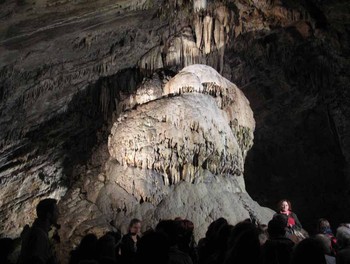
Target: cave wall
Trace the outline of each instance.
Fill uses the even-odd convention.
[[[30,12],[32,4],[19,5],[7,1],[0,4],[13,10],[7,14],[5,9],[0,8],[2,17],[1,27],[0,92],[1,97],[0,106],[1,115],[0,128],[1,163],[0,167],[1,189],[0,215],[2,219],[1,230],[6,230],[6,234],[12,236],[18,235],[24,223],[31,222],[35,214],[33,208],[40,199],[48,196],[60,199],[74,182],[79,178],[81,173],[100,166],[102,157],[95,157],[91,165],[85,165],[93,154],[93,148],[107,137],[105,130],[110,107],[115,107],[115,100],[110,98],[118,98],[120,92],[134,89],[142,76],[132,68],[137,64],[138,59],[158,42],[163,30],[164,21],[145,19],[154,14],[154,11],[141,10],[140,1],[129,2],[119,1],[106,9],[106,3],[100,3],[102,9],[95,11],[93,3],[89,11],[68,2],[57,7],[48,5]],[[72,13],[65,11],[70,9]]]
[[[273,208],[278,200],[285,197],[291,199],[301,220],[311,224],[318,216],[329,217],[332,221],[341,222],[348,211],[350,150],[348,93],[349,43],[349,4],[345,1],[211,1],[195,1],[200,8],[195,12],[191,1],[89,1],[5,1],[0,1],[0,173],[1,188],[0,215],[3,220],[0,229],[12,236],[18,236],[21,226],[33,218],[33,207],[40,198],[49,196],[58,198],[73,193],[71,186],[82,184],[84,178],[97,177],[99,169],[108,157],[106,143],[116,103],[132,92],[145,76],[149,76],[159,68],[167,67],[176,72],[184,66],[195,63],[204,63],[212,66],[243,90],[250,102],[256,119],[255,144],[248,154],[245,172],[248,192],[259,202]],[[82,187],[77,195],[85,195]]]
[[[321,217],[329,218],[334,226],[347,220],[349,193],[349,150],[348,146],[349,108],[347,87],[349,83],[349,76],[346,69],[349,64],[349,36],[346,27],[350,19],[345,13],[349,8],[348,4],[341,2],[331,4],[327,1],[316,6],[303,5],[310,15],[310,19],[296,21],[285,27],[280,27],[268,33],[255,31],[241,37],[226,54],[227,71],[231,76],[231,80],[238,84],[250,100],[257,122],[254,147],[248,155],[245,172],[248,192],[258,201],[275,209],[278,199],[290,198],[304,225],[310,232],[314,231],[316,220]]]

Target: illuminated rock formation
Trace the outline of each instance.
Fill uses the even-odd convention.
[[[228,9],[225,5],[215,5],[207,6],[207,1],[193,1],[193,12],[191,15],[192,25],[180,28],[175,34],[171,34],[162,45],[156,46],[140,59],[139,64],[141,69],[152,72],[166,66],[185,66],[202,63],[213,66],[221,72],[223,69],[223,62],[225,47],[228,41],[234,15],[232,11]],[[186,5],[183,3],[176,3],[178,5],[168,4],[173,8]],[[206,56],[209,54],[215,54],[210,61]],[[206,10],[207,14],[203,15],[202,10]]]
[[[79,198],[79,192],[71,192],[70,199],[65,201],[62,207],[67,208],[64,214],[70,216],[62,219],[68,227],[61,230],[61,236],[77,244],[78,238],[92,228],[99,234],[111,227],[110,223],[124,231],[130,219],[136,217],[142,219],[144,228],[155,226],[160,219],[174,218],[178,216],[189,219],[194,222],[197,239],[204,236],[207,226],[218,217],[224,217],[233,224],[250,217],[260,223],[267,223],[273,214],[271,210],[260,206],[252,200],[246,191],[243,174],[245,156],[252,145],[255,122],[247,99],[239,89],[212,68],[205,65],[194,65],[183,68],[174,78],[161,80],[156,74],[137,88],[134,94],[119,102],[118,109],[118,117],[112,128],[108,141],[108,149],[110,156],[98,178],[87,177],[80,192],[86,193],[87,201]],[[87,206],[89,210],[83,212],[79,209],[78,216],[74,208],[83,208]],[[87,219],[78,224],[76,219]]]
[[[193,0],[193,10],[196,11],[205,10],[207,7],[207,0]]]
[[[141,215],[147,224],[153,223],[162,218],[179,216],[193,218],[197,227],[209,224],[206,213],[208,209],[212,215],[231,214],[232,209],[228,201],[239,204],[234,221],[242,220],[254,211],[258,220],[266,223],[268,219],[261,216],[260,209],[256,211],[251,208],[253,201],[244,207],[237,197],[243,195],[250,199],[245,190],[243,175],[245,155],[252,145],[255,122],[248,101],[240,90],[210,67],[203,65],[192,65],[185,68],[162,87],[163,93],[159,91],[160,85],[153,82],[153,88],[147,82],[137,90],[136,94],[142,91],[143,97],[132,96],[121,103],[126,110],[120,114],[118,121],[114,123],[108,142],[108,147],[111,158],[106,165],[106,178],[109,182],[100,193],[97,203],[105,214],[114,214],[119,224],[125,222],[125,216]],[[221,201],[223,192],[233,196],[226,201]],[[146,212],[138,207],[152,206]],[[116,213],[119,209],[123,209],[125,213]],[[198,201],[204,200],[205,206]],[[194,207],[198,209],[191,213]],[[212,206],[217,203],[221,206]],[[131,102],[130,106],[125,102]]]

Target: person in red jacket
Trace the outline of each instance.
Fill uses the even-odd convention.
[[[293,211],[292,213],[292,208],[291,204],[289,200],[283,199],[278,203],[277,212],[274,216],[274,217],[278,215],[282,216],[286,218],[287,226],[285,227],[286,229],[286,236],[290,239],[295,243],[297,244],[298,243],[307,237],[308,237],[308,233],[303,229],[301,224],[297,216]]]
[[[283,199],[278,204],[278,213],[281,214],[288,216],[287,227],[294,230],[299,230],[299,232],[302,228],[302,226],[297,216],[293,211],[292,213],[292,208],[291,204],[289,200]]]

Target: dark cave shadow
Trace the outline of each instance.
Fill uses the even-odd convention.
[[[120,99],[118,96],[120,91],[124,93],[132,93],[144,77],[138,68],[129,68],[121,71],[114,75],[100,78],[96,83],[88,85],[87,87],[76,94],[69,103],[65,112],[58,115],[46,122],[41,124],[34,130],[26,134],[25,137],[29,143],[25,150],[36,149],[35,153],[37,156],[47,155],[55,161],[62,160],[63,176],[58,184],[69,188],[75,182],[79,179],[80,174],[84,172],[95,148],[99,144],[106,143],[109,134],[108,127],[110,127],[111,116],[116,107],[116,100]],[[39,178],[44,181],[48,177],[39,172]],[[52,188],[57,187],[53,184]]]

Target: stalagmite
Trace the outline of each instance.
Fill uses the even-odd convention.
[[[243,162],[247,149],[252,145],[244,143],[252,141],[255,124],[252,113],[249,107],[249,103],[240,90],[210,67],[202,65],[192,65],[185,68],[178,74],[166,83],[161,94],[158,87],[153,87],[151,83],[160,84],[156,81],[145,82],[143,86],[139,87],[137,92],[141,97],[137,100],[139,107],[130,111],[124,118],[114,124],[109,140],[109,149],[111,156],[126,167],[132,167],[144,170],[152,170],[157,167],[157,173],[161,173],[171,186],[184,180],[190,182],[194,181],[198,170],[204,166],[213,174],[228,173],[241,175],[243,168]],[[205,119],[198,119],[203,111],[207,114]],[[147,199],[148,195],[144,193],[143,197]],[[171,95],[176,97],[167,97]]]

